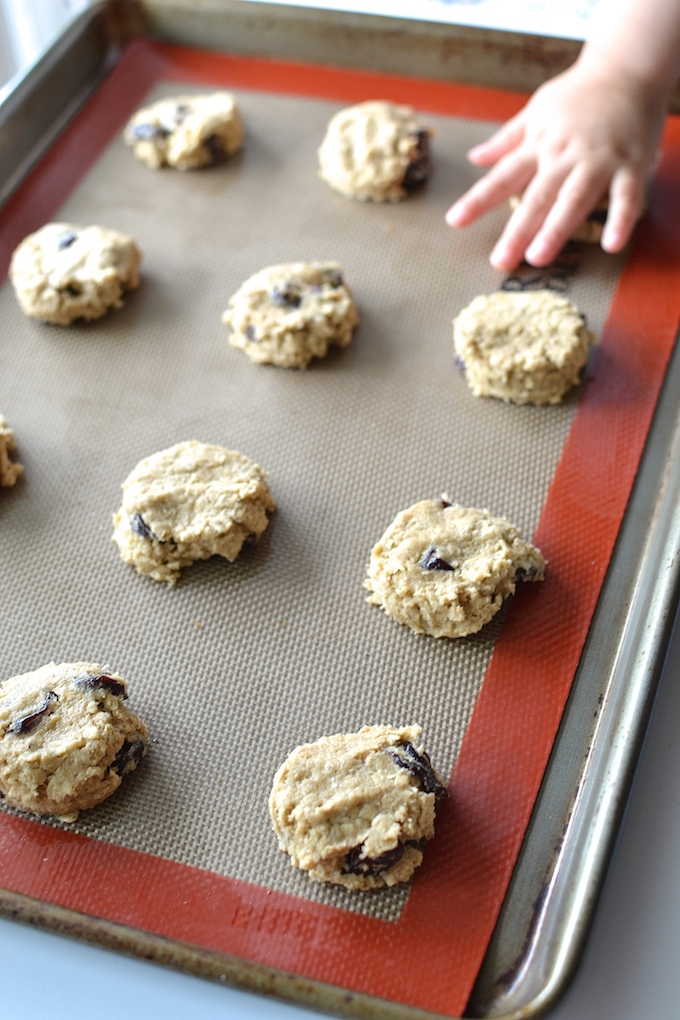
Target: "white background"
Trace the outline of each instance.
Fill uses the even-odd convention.
[[[581,968],[564,1000],[550,1015],[550,1020],[680,1020],[680,632],[672,642],[657,704],[625,824]],[[310,1020],[314,1013],[210,983],[0,919],[0,973],[3,977],[0,1016],[5,1020],[119,1020],[129,1013],[150,1020]],[[404,0],[393,3],[345,1],[325,6],[521,30],[528,21],[533,32],[583,38],[593,1],[507,0]],[[66,17],[86,5],[85,0],[0,0],[0,84],[32,60],[53,37]]]
[[[599,0],[480,0],[295,0],[295,6],[319,8],[417,19],[579,39],[584,39],[591,13]],[[290,4],[292,0],[257,0],[257,2]]]

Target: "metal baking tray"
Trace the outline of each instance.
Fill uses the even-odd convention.
[[[465,1016],[506,1018],[538,1016],[555,1005],[577,967],[615,842],[644,736],[673,623],[678,594],[678,555],[680,551],[680,428],[676,396],[680,382],[680,360],[676,352],[671,359],[643,457],[562,722],[500,917]],[[383,18],[216,0],[131,2],[99,2],[76,20],[45,56],[16,82],[0,110],[0,201],[5,204],[76,112],[83,106],[135,36],[257,57],[296,60],[527,91],[571,62],[578,48],[576,43]],[[40,909],[20,894],[0,893],[0,909],[5,914],[215,977],[224,969],[224,961],[191,954],[56,908]],[[328,997],[313,983],[243,965],[227,971],[233,982],[331,1011],[368,1016],[378,1007],[357,997],[345,1002]],[[423,1015],[405,1008],[403,1015]]]

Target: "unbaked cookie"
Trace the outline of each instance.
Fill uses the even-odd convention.
[[[249,278],[231,298],[222,320],[231,328],[230,344],[243,350],[254,362],[269,363],[288,368],[305,368],[313,358],[323,358],[331,346],[345,347],[350,343],[353,331],[359,323],[359,315],[352,295],[344,281],[340,266],[334,262],[310,262],[277,265],[265,268]]]
[[[14,439],[13,432],[4,416],[0,413],[0,486],[10,487],[14,485],[18,477],[23,471],[23,466],[16,461],[10,458],[10,454],[16,450],[16,442]]]
[[[341,110],[333,116],[328,125],[326,134],[318,151],[320,176],[335,190],[349,198],[379,202],[400,200],[406,197],[412,189],[427,179],[431,169],[429,140],[432,133],[420,124],[414,112],[410,107],[382,101],[369,101]]]
[[[9,806],[43,815],[56,815],[67,821],[75,820],[79,811],[93,807],[108,797],[119,787],[124,776],[134,770],[147,750],[147,727],[126,705],[127,685],[120,675],[96,664],[76,662],[58,664],[50,663],[32,672],[12,677],[0,685],[0,792]]]
[[[90,320],[100,318],[111,308],[121,308],[123,293],[139,286],[138,269],[142,257],[134,241],[127,235],[99,226],[78,227],[65,223],[49,223],[23,240],[13,253],[9,273],[20,306],[27,315],[55,324],[67,325],[79,318]]]
[[[123,504],[113,518],[114,526],[113,538],[124,561],[131,564],[141,573],[174,586],[182,568],[198,560],[220,555],[231,561],[235,560],[245,540],[258,538],[268,525],[268,512],[274,511],[275,505],[261,468],[246,456],[219,446],[186,440],[141,460],[123,483]]]
[[[269,801],[270,814],[281,849],[290,855],[292,864],[306,871],[315,881],[339,884],[354,890],[382,888],[407,881],[422,861],[424,843],[434,835],[435,802],[448,794],[444,784],[433,770],[428,756],[418,744],[421,727],[365,726],[358,733],[333,735],[296,748],[276,773]]]
[[[382,607],[388,615],[418,632],[437,637],[457,638],[478,632],[499,610],[505,598],[512,594],[519,580],[542,581],[546,563],[539,550],[521,539],[516,528],[505,519],[491,516],[487,510],[464,508],[443,497],[439,500],[423,500],[400,512],[372,550],[365,585],[371,593],[366,601]]]
[[[579,382],[580,373],[587,361],[589,349],[595,338],[586,325],[585,317],[568,299],[549,290],[531,291],[501,291],[475,298],[453,321],[455,361],[462,369],[469,387],[476,396],[489,396],[517,403],[558,404],[567,391]]]
[[[244,132],[236,101],[230,93],[221,91],[211,94],[181,96],[163,99],[137,111],[129,121],[124,132],[124,140],[131,147],[136,158],[153,170],[168,165],[179,170],[196,169],[216,164],[239,150],[243,145]]]

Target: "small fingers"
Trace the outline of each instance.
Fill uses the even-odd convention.
[[[459,227],[467,226],[488,211],[514,195],[521,193],[534,173],[535,167],[533,159],[526,154],[516,153],[505,158],[476,183],[450,207],[445,216],[446,221],[450,226]]]
[[[510,218],[499,240],[492,251],[490,258],[491,264],[499,270],[510,271],[519,264],[541,228],[558,194],[563,181],[562,174],[558,171],[536,175],[526,189],[519,205]]]
[[[605,168],[595,174],[577,166],[564,180],[551,207],[525,252],[525,260],[536,266],[544,266],[549,264],[558,254],[578,227],[581,226],[606,192],[609,181],[609,171]]]
[[[609,208],[601,242],[602,249],[610,253],[616,253],[625,248],[643,208],[645,186],[641,176],[629,168],[623,168],[614,175],[610,190]]]
[[[490,166],[519,146],[523,142],[525,131],[522,115],[517,115],[506,123],[488,139],[470,149],[467,154],[469,160],[474,164],[480,166]]]

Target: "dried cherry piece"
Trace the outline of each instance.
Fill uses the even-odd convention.
[[[407,770],[415,777],[423,792],[434,794],[437,800],[448,796],[448,791],[438,778],[432,767],[430,759],[426,752],[418,752],[409,741],[398,745],[385,748],[385,753],[391,757],[397,765]]]
[[[203,142],[203,147],[210,157],[210,161],[214,163],[222,163],[226,158],[226,153],[223,140],[217,135],[208,135],[207,139]]]
[[[587,216],[587,222],[594,222],[603,225],[606,223],[608,212],[607,208],[599,209],[601,208],[596,208]]]
[[[117,772],[121,777],[130,771],[132,771],[141,760],[145,753],[146,747],[146,742],[141,738],[137,738],[134,742],[126,741],[123,743],[109,769]]]
[[[203,147],[207,152],[212,162],[217,163],[222,162],[226,157],[226,153],[223,140],[219,135],[213,133],[206,138],[203,142]]]
[[[131,529],[141,537],[152,540],[157,538],[139,513],[134,513],[129,519]]]
[[[160,126],[148,123],[143,123],[134,126],[131,131],[133,139],[141,141],[146,140],[150,141],[167,137],[171,132],[167,129]]]
[[[85,674],[81,676],[73,678],[72,682],[80,687],[91,690],[102,689],[116,696],[121,697],[124,701],[128,697],[125,685],[120,681],[106,675]]]
[[[419,130],[415,135],[416,143],[411,156],[411,161],[405,172],[402,182],[403,187],[408,190],[416,187],[424,182],[429,176],[431,169],[429,134],[427,130]]]
[[[455,567],[437,555],[435,546],[431,545],[426,550],[419,564],[421,568],[428,570],[453,571]]]
[[[332,268],[323,271],[322,275],[324,282],[335,288],[342,286],[344,282],[343,275],[338,269]]]
[[[53,710],[55,706],[55,702],[59,700],[58,695],[53,691],[48,690],[44,694],[43,700],[39,708],[25,716],[21,717],[10,724],[5,733],[26,733],[32,731],[44,717],[50,714]]]
[[[398,863],[404,855],[405,845],[399,842],[396,847],[387,851],[376,858],[362,857],[363,844],[353,848],[346,856],[342,871],[346,874],[351,874],[373,876],[381,874],[388,870]]]
[[[64,250],[74,243],[77,238],[77,232],[70,230],[60,234],[57,240],[57,246],[59,250]]]
[[[191,109],[191,107],[187,104],[179,103],[175,105],[175,109],[173,115],[173,122],[178,126],[183,123]]]
[[[298,308],[302,302],[302,294],[293,285],[289,283],[282,289],[276,285],[272,288],[271,297],[273,303],[280,307],[294,308]]]
[[[533,580],[538,575],[539,571],[538,567],[534,566],[527,569],[520,566],[515,571],[514,579],[516,582],[526,580]]]

